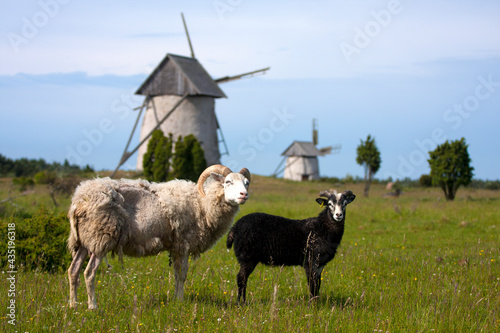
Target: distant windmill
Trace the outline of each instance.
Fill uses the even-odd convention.
[[[138,108],[139,114],[121,159],[112,176],[116,173],[120,166],[124,164],[128,158],[138,150],[137,169],[142,170],[143,156],[147,149],[147,143],[153,131],[159,128],[167,135],[172,132],[174,141],[180,136],[185,136],[192,134],[199,140],[204,151],[208,165],[220,163],[219,142],[225,147],[222,155],[229,153],[215,113],[215,98],[227,97],[217,84],[265,73],[270,67],[234,76],[227,76],[213,80],[195,57],[193,49],[183,14],[181,14],[191,53],[191,57],[168,54],[154,70],[135,93],[146,96],[142,105]],[[136,148],[129,152],[128,148],[144,108],[145,112],[140,137],[140,142]]]
[[[316,180],[320,178],[319,169],[318,156],[322,156],[334,153],[338,153],[341,147],[340,145],[326,147],[318,149],[317,147],[318,141],[318,133],[316,119],[313,119],[313,142],[295,141],[282,153],[283,159],[278,166],[274,174],[276,176],[284,171],[284,179],[288,179],[298,181]],[[286,159],[286,163],[284,169],[280,169]]]

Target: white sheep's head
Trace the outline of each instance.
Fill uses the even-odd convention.
[[[345,216],[346,208],[347,204],[351,203],[356,197],[352,191],[348,190],[341,193],[337,193],[336,191],[333,193],[327,191],[323,191],[318,194],[322,197],[326,197],[328,199],[320,198],[315,199],[322,207],[327,204],[330,211],[332,217],[335,221],[339,222],[343,220]]]
[[[197,188],[200,196],[205,197],[203,186],[206,180],[210,177],[215,181],[222,183],[224,190],[224,198],[226,202],[234,206],[241,205],[245,203],[248,198],[248,189],[251,176],[249,170],[245,168],[241,169],[239,173],[233,173],[228,167],[221,165],[213,165],[204,170],[198,180]]]

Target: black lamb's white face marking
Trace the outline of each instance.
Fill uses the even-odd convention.
[[[315,200],[321,204],[326,204],[328,201],[328,207],[332,216],[334,220],[338,221],[342,221],[345,215],[345,207],[351,202],[355,199],[355,195],[350,191],[346,191],[342,193],[331,194],[328,199],[319,198]]]
[[[336,221],[340,221],[343,219],[345,212],[345,204],[346,206],[345,199],[342,193],[331,195],[328,202],[330,211],[333,217]]]

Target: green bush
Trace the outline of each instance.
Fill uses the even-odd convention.
[[[71,256],[67,248],[66,244],[69,233],[69,223],[65,213],[62,212],[57,214],[49,211],[41,206],[33,216],[24,218],[14,217],[4,219],[0,221],[0,252],[2,255],[0,258],[0,267],[4,268],[9,264],[7,255],[5,255],[12,247],[12,239],[14,239],[15,247],[15,262],[16,270],[20,265],[31,270],[38,269],[49,272],[58,272],[67,269],[71,261]],[[9,239],[11,242],[9,248]]]
[[[150,140],[148,143],[147,151],[143,157],[143,170],[147,180],[157,182],[162,182],[169,179],[170,161],[172,154],[172,135],[166,137],[160,129],[154,131]]]
[[[184,137],[179,136],[174,146],[174,142],[171,133],[167,138],[161,130],[155,130],[148,144],[147,152],[143,155],[143,168],[145,177],[150,181],[161,182],[173,179],[188,179],[196,182],[200,174],[204,171],[207,166],[203,150],[200,143],[195,136],[191,134]]]
[[[325,182],[329,183],[336,184],[341,182],[341,179],[337,177],[320,177],[320,182]]]
[[[24,191],[28,189],[26,188],[30,188],[33,187],[35,183],[34,182],[32,178],[22,176],[20,177],[13,178],[12,182],[13,182],[14,185],[18,186],[20,191]]]
[[[350,184],[351,183],[356,183],[356,179],[350,174],[346,174],[345,179],[344,177],[341,181],[344,183]]]
[[[191,134],[184,137],[180,136],[179,137],[175,144],[175,150],[172,162],[174,177],[178,179],[188,179],[196,182],[200,174],[204,171],[207,166],[207,163],[204,156],[204,152],[199,142],[194,135]]]
[[[53,171],[44,170],[39,172],[34,175],[34,180],[35,184],[49,184],[54,182],[57,177],[56,173]]]
[[[430,175],[424,174],[425,175],[421,175],[421,177],[419,179],[419,185],[423,187],[431,187],[432,185],[432,177]]]
[[[484,188],[491,190],[499,190],[500,188],[500,182],[498,181],[487,181],[485,182],[485,186]]]

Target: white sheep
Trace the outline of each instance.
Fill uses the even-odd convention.
[[[205,170],[200,176],[197,183],[184,180],[174,180],[163,183],[152,183],[142,180],[113,180],[109,178],[96,179],[82,182],[76,189],[68,215],[71,229],[67,247],[72,251],[73,260],[68,271],[70,287],[70,307],[76,307],[79,275],[85,260],[89,254],[90,258],[84,273],[88,297],[88,309],[97,309],[94,284],[97,268],[108,252],[117,253],[121,259],[123,254],[134,257],[153,255],[165,250],[169,251],[174,265],[175,277],[175,295],[178,300],[183,300],[183,287],[187,276],[189,255],[195,258],[215,244],[230,227],[239,209],[239,205],[244,204],[248,198],[248,188],[250,180],[250,173],[245,167],[238,173],[232,173],[230,169],[221,165],[213,165]],[[209,178],[214,181],[208,181],[204,189],[204,183]]]

